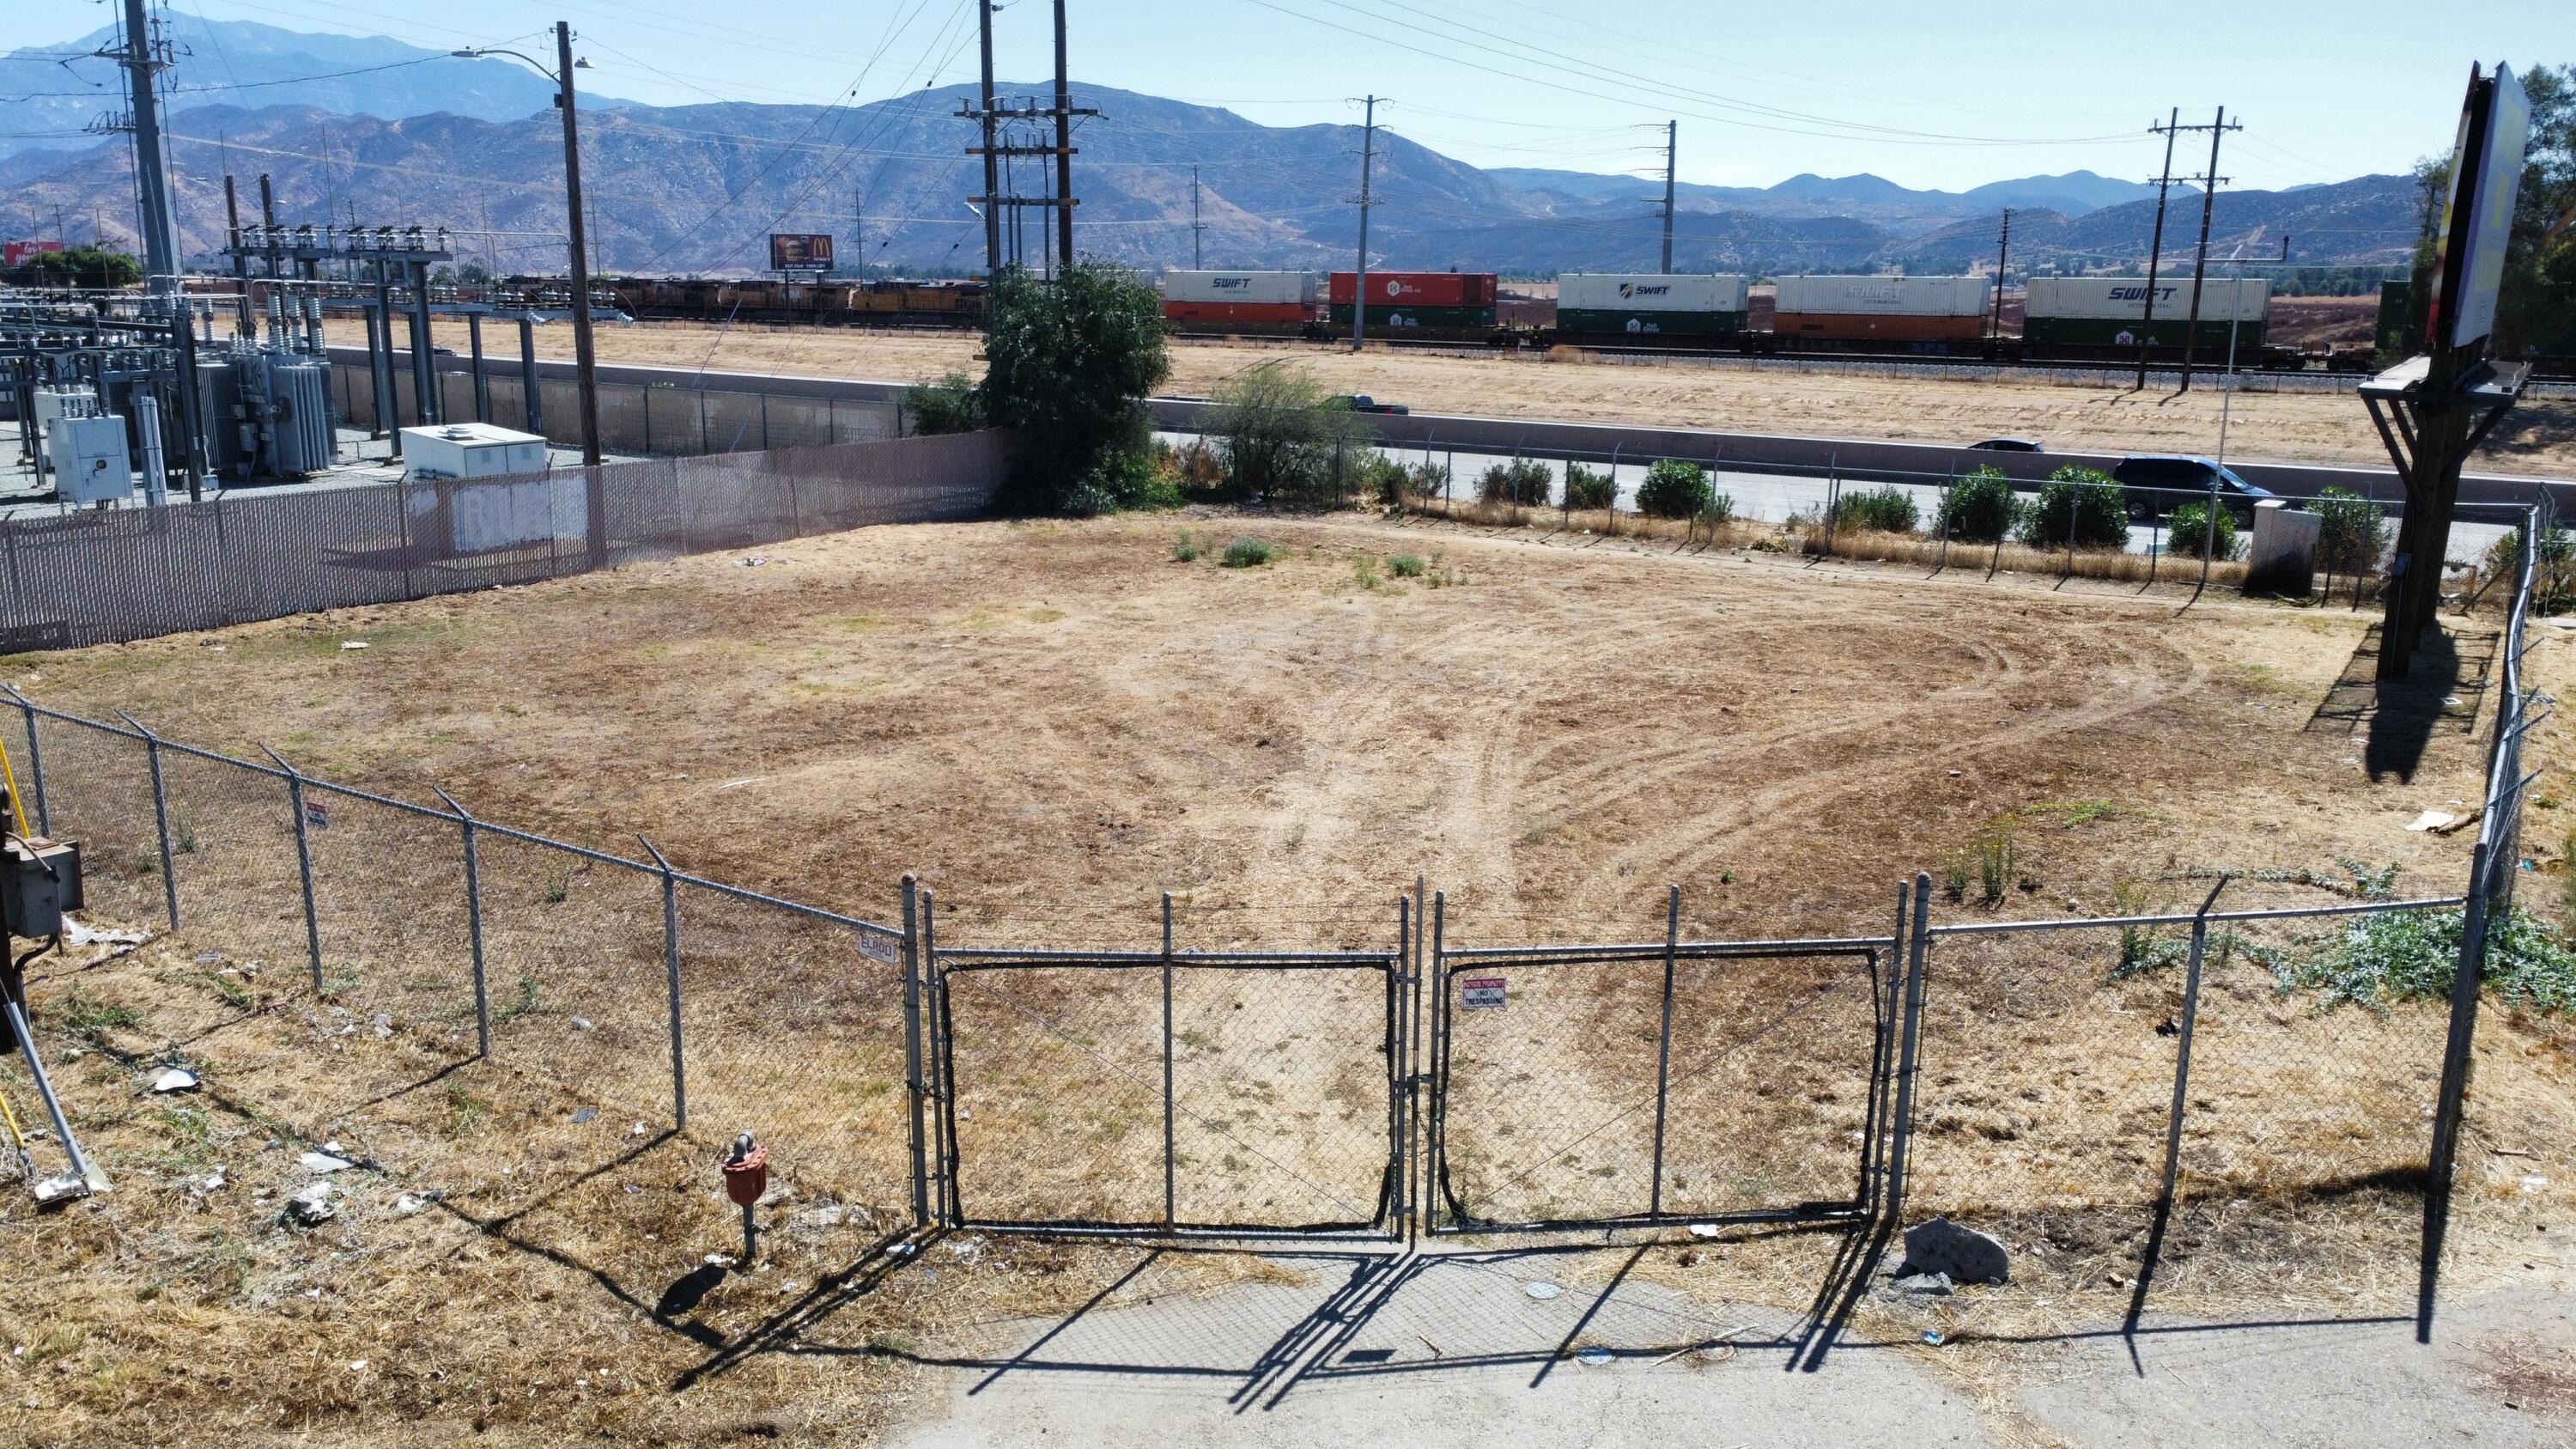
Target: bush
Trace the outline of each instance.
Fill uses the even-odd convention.
[[[1651,517],[1673,519],[1699,517],[1710,513],[1716,498],[1702,465],[1691,460],[1661,459],[1651,465],[1636,494],[1636,505],[1639,511]]]
[[[1156,439],[1145,451],[1116,451],[1106,457],[1092,475],[1105,507],[1118,509],[1169,510],[1184,505],[1173,449]]]
[[[2329,573],[2358,574],[2374,570],[2387,543],[2387,518],[2379,505],[2347,489],[2329,486],[2305,506],[2320,518],[2317,564]]]
[[[1567,462],[1565,469],[1563,502],[1567,509],[1608,509],[1615,505],[1616,487],[1613,473],[1608,469],[1596,470],[1577,462]]]
[[[1418,578],[1423,576],[1427,565],[1422,557],[1407,553],[1399,553],[1388,557],[1388,565],[1391,575],[1400,578]]]
[[[1356,471],[1355,480],[1360,494],[1384,506],[1402,507],[1439,494],[1445,476],[1439,464],[1427,461],[1408,465],[1386,453],[1370,452],[1363,457]]]
[[[1890,484],[1879,488],[1843,493],[1835,502],[1831,511],[1832,524],[1839,529],[1865,529],[1903,533],[1913,532],[1920,521],[1920,508],[1911,494]]]
[[[1730,522],[1734,516],[1735,502],[1730,494],[1715,492],[1710,495],[1707,502],[1698,515],[1700,521],[1714,527],[1721,527]]]
[[[1939,531],[1951,539],[1973,543],[1994,543],[2006,537],[2016,521],[2017,499],[2009,479],[1993,467],[1986,467],[1954,481],[1940,504],[1936,520]]]
[[[1347,407],[1333,407],[1322,383],[1308,370],[1280,358],[1245,368],[1216,388],[1210,431],[1218,440],[1230,486],[1224,495],[1233,502],[1259,498],[1275,505],[1318,506],[1339,502],[1348,495],[1342,465],[1345,454],[1364,446],[1364,431]]]
[[[2043,484],[2031,506],[2022,512],[2016,524],[2021,541],[2036,547],[2063,548],[2070,542],[2082,548],[2124,548],[2128,539],[2128,521],[2124,491],[2117,481],[2095,470],[2070,465],[2059,469]]]
[[[1174,457],[1179,487],[1185,495],[1213,498],[1224,490],[1226,475],[1224,463],[1217,450],[1203,437],[1192,439],[1176,450]]]
[[[2382,1013],[2392,1001],[2410,999],[2445,1000],[2452,990],[2465,929],[2464,912],[2456,909],[2377,913],[2355,917],[2349,925],[2320,942],[2314,939],[2285,951],[2255,953],[2273,971],[2282,991],[2308,987],[2323,992],[2326,1006],[2349,1003]],[[2508,1003],[2550,1013],[2576,1014],[2576,954],[2556,939],[2536,915],[2506,910],[2490,916],[2484,974],[2489,988]]]
[[[951,371],[937,383],[908,387],[899,401],[914,435],[929,436],[972,432],[984,427],[981,405],[973,381],[962,372]]]
[[[2539,537],[2534,584],[2534,606],[2542,613],[2558,612],[2576,591],[2576,540],[2565,527],[2552,522]],[[2481,566],[2481,577],[2488,581],[2503,579],[2509,592],[2511,581],[2518,576],[2524,533],[2519,525],[2498,538],[2490,548]]]
[[[1541,506],[1548,502],[1553,478],[1546,464],[1536,459],[1516,458],[1490,467],[1478,479],[1478,497],[1483,503]]]
[[[1178,562],[1193,562],[1200,558],[1204,551],[1204,545],[1190,533],[1184,529],[1178,536],[1172,548],[1172,558]]]
[[[1282,551],[1280,546],[1254,536],[1238,536],[1227,545],[1220,559],[1221,565],[1228,568],[1242,568],[1264,566],[1275,560]]]
[[[1084,516],[1118,505],[1119,490],[1134,478],[1119,458],[1146,453],[1151,431],[1143,399],[1169,375],[1160,300],[1152,287],[1115,264],[1085,260],[1043,283],[1020,268],[1006,269],[993,288],[991,327],[984,342],[988,368],[977,395],[983,418],[1017,432],[1008,504],[1023,511]]]
[[[2210,507],[2206,502],[2182,505],[2174,510],[2167,523],[2165,547],[2167,555],[2180,558],[2197,558],[2203,553]],[[2236,555],[2238,527],[2231,511],[2222,504],[2215,513],[2215,539],[2207,541],[2210,557],[2220,560],[2232,559]]]

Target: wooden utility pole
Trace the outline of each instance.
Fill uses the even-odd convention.
[[[998,282],[1001,268],[1002,242],[1000,215],[999,159],[996,142],[992,0],[978,0],[981,66],[980,100],[976,114],[980,123],[983,166],[983,196],[988,282]]]
[[[2013,208],[2003,208],[1998,260],[1994,278],[1995,294],[1990,336],[1999,340],[2001,336],[2001,315],[2003,307],[2005,270],[2008,261],[2010,222]]]
[[[584,465],[593,469],[603,460],[599,437],[594,340],[590,296],[590,273],[580,175],[573,58],[568,22],[557,22],[559,105],[562,113],[572,297],[578,397]],[[602,486],[595,472],[590,475],[589,545],[593,568],[605,567],[607,550]]]
[[[1205,226],[1201,218],[1201,191],[1199,167],[1194,164],[1192,172],[1192,196],[1193,270],[1203,268],[1202,251],[1203,234]]]
[[[1661,273],[1668,275],[1673,272],[1673,251],[1676,184],[1675,162],[1677,150],[1677,121],[1667,120],[1667,161],[1663,204],[1661,260]]]
[[[2167,140],[2165,158],[2158,181],[2157,207],[2148,256],[2143,313],[2138,333],[2138,364],[2135,387],[2142,391],[2146,386],[2161,249],[2161,241],[2170,184],[2174,141],[2179,129],[2178,122],[2179,112],[2177,107],[2170,110],[2168,124],[2162,127],[2149,126],[2150,133],[2161,132]]]
[[[1055,75],[1054,109],[1056,154],[1053,210],[1056,218],[1057,276],[1062,277],[1074,262],[1073,225],[1074,198],[1070,168],[1072,107],[1067,66],[1067,32],[1065,0],[1055,0],[1053,8]]]
[[[2204,207],[2197,248],[2189,319],[2186,328],[2179,391],[2187,391],[2191,381],[2196,343],[2197,324],[2206,268],[2208,245],[2217,187],[2227,180],[2216,172],[2221,142],[2226,131],[2241,128],[2241,124],[2232,125],[2226,121],[2224,109],[2221,105],[2211,126],[2212,145],[2208,169],[2200,179],[2204,190]]]
[[[1368,231],[1372,192],[1374,124],[1374,107],[1378,98],[1372,94],[1365,98],[1365,107],[1362,184],[1358,200],[1359,212],[1358,241],[1353,294],[1353,349],[1358,352],[1365,344],[1365,311],[1367,303]]]

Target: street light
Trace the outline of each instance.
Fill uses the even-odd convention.
[[[574,70],[592,68],[587,60],[573,58],[568,22],[556,22],[558,62],[553,68],[522,52],[496,47],[459,48],[450,53],[457,58],[509,57],[525,63],[557,83],[556,107],[562,111],[578,390],[585,466],[595,467],[602,461],[598,426],[595,361],[586,239],[581,194]],[[602,486],[595,472],[589,480],[589,537],[593,567],[605,567],[606,541]]]

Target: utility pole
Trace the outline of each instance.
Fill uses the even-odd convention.
[[[2211,153],[2207,171],[2201,178],[2204,191],[2204,207],[2197,247],[2189,322],[2186,329],[2179,391],[2187,391],[2191,381],[2199,310],[2204,280],[2216,189],[2227,180],[2216,172],[2221,141],[2226,130],[2241,129],[2241,123],[2232,125],[2226,121],[2224,109],[2221,105],[2211,126]]]
[[[2012,208],[2003,208],[1998,260],[1995,276],[1995,295],[1991,333],[1994,339],[2001,340],[2001,315],[2003,307],[2005,271],[2009,253],[2009,237]]]
[[[2148,256],[2143,313],[2138,334],[2138,365],[2135,388],[2142,391],[2146,386],[2161,250],[2161,241],[2170,184],[2174,141],[2179,129],[2179,112],[2176,106],[2170,111],[2168,123],[2161,128],[2150,125],[2150,133],[2162,132],[2167,141],[2165,158],[2158,182],[2157,208]]]
[[[1055,0],[1053,11],[1055,53],[1055,167],[1053,212],[1056,220],[1057,254],[1056,274],[1060,279],[1074,263],[1072,178],[1070,170],[1072,106],[1068,79],[1066,0]]]
[[[115,57],[127,71],[130,113],[136,171],[139,229],[145,251],[146,294],[178,293],[180,267],[159,124],[156,75],[169,64],[152,32],[144,0],[123,0],[124,50]]]
[[[1667,120],[1667,161],[1663,202],[1661,261],[1661,273],[1668,275],[1673,272],[1673,245],[1676,181],[1675,162],[1677,151],[1677,120]]]
[[[1365,100],[1364,140],[1361,191],[1358,199],[1359,213],[1358,243],[1353,294],[1353,322],[1352,345],[1355,352],[1363,349],[1365,337],[1365,310],[1367,303],[1368,231],[1373,165],[1374,107],[1378,98],[1371,94]]]
[[[977,0],[980,32],[981,64],[980,104],[977,114],[980,121],[983,166],[985,221],[988,283],[998,284],[1001,268],[1002,241],[999,209],[999,159],[996,146],[992,0]],[[988,325],[991,314],[988,302]]]
[[[1192,175],[1192,193],[1193,271],[1203,267],[1202,253],[1203,234],[1205,226],[1201,218],[1201,191],[1198,165],[1194,165]]]
[[[863,279],[866,254],[864,244],[864,186],[854,185],[853,251],[859,274]]]
[[[556,23],[559,92],[555,100],[562,112],[576,365],[584,465],[593,469],[603,461],[599,440],[595,355],[589,283],[589,266],[581,189],[574,68],[568,21]],[[605,567],[607,550],[604,485],[595,471],[588,477],[588,540],[593,568]]]

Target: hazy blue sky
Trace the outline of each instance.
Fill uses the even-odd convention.
[[[2396,169],[2448,147],[2469,62],[2576,62],[2576,0],[2238,0],[2143,7],[2002,1],[1977,6],[1880,3],[1731,4],[1641,0],[1072,0],[1071,66],[1076,79],[1220,104],[1265,123],[1356,122],[1362,92],[1388,97],[1380,119],[1428,145],[1477,164],[1659,170],[1662,120],[1678,117],[1685,180],[1764,185],[1800,172],[1873,172],[1910,185],[1958,188],[2001,177],[2076,169],[2149,177],[2162,153],[2143,128],[2178,104],[2195,120],[2222,103],[2245,120],[2220,169],[2239,187],[2275,187]],[[683,0],[584,0],[539,6],[496,0],[445,0],[435,7],[384,0],[171,0],[179,12],[313,30],[379,33],[438,48],[531,37],[560,17],[574,23],[598,89],[654,103],[868,100],[975,74],[972,0],[836,0],[827,4],[721,7]],[[56,43],[104,25],[116,7],[104,0],[13,0],[2,46]],[[1047,0],[1014,0],[997,18],[998,67],[1005,79],[1036,80],[1050,72]]]

